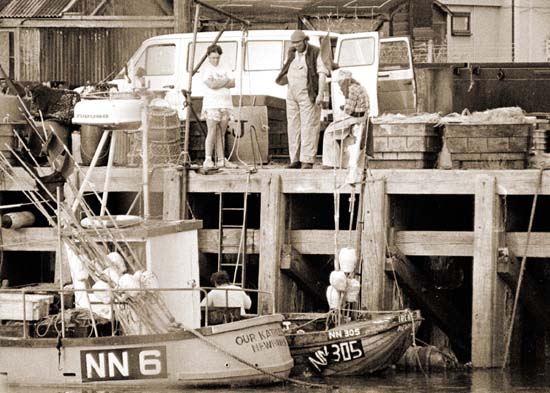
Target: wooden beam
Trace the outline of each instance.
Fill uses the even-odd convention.
[[[181,205],[181,197],[180,193],[181,189],[181,171],[179,171],[175,168],[168,168],[163,171],[163,220],[178,220],[182,217],[180,215]]]
[[[538,170],[508,170],[492,171],[470,170],[399,170],[381,169],[370,171],[374,178],[386,178],[386,194],[459,195],[475,195],[475,178],[480,175],[488,175],[496,178],[498,186],[496,192],[500,195],[531,195],[535,194],[538,177]],[[273,168],[259,170],[251,179],[249,186],[249,193],[261,193],[262,179],[275,174],[280,175],[282,180],[282,192],[286,194],[333,194],[333,171],[318,169],[304,171]],[[190,171],[189,176],[189,192],[244,192],[246,187],[246,175],[237,172],[203,175]],[[141,185],[135,180],[141,177],[139,168],[116,167],[112,169],[113,182],[111,191],[138,191]],[[540,195],[550,195],[550,172],[544,172]],[[94,171],[93,182],[102,185],[106,167],[97,167]],[[4,183],[0,184],[0,190],[18,190],[18,186],[6,176]],[[152,182],[153,192],[162,192],[162,181],[153,177]],[[14,174],[25,183],[28,178],[21,168],[15,167]],[[338,185],[344,183],[345,171],[338,171],[337,176]],[[345,186],[341,188],[342,193],[350,193],[352,188]]]
[[[473,232],[465,231],[395,231],[394,236],[394,243],[403,254],[413,256],[473,256]]]
[[[393,257],[388,259],[385,268],[386,272],[390,273],[394,272],[399,282],[414,298],[416,302],[420,305],[422,312],[426,312],[435,322],[449,337],[453,343],[465,353],[469,347],[468,339],[470,328],[460,310],[456,307],[451,299],[443,292],[436,290],[428,277],[417,269],[400,251],[397,247],[392,247],[391,250]]]
[[[199,248],[202,253],[218,253],[218,229],[203,229],[199,231]],[[237,254],[239,246],[241,233],[241,229],[229,228],[223,230],[224,241],[223,254]],[[246,254],[259,254],[260,246],[260,230],[247,229],[246,234]]]
[[[282,252],[281,264],[280,268],[283,273],[290,277],[317,299],[323,299],[325,296],[326,279],[319,274],[320,269],[314,266],[296,250],[289,244],[284,244]]]
[[[192,0],[174,0],[173,2],[174,28],[174,33],[187,33],[192,31],[192,27],[191,8]]]
[[[370,310],[382,310],[386,308],[384,299],[385,289],[388,284],[387,279],[384,273],[384,267],[386,256],[386,250],[387,230],[389,203],[385,188],[386,184],[385,179],[381,178],[375,178],[368,176],[367,180],[369,183],[365,188],[364,202],[363,207],[363,215],[364,227],[361,242],[362,268],[361,275],[362,279],[361,302],[361,307]]]
[[[31,227],[27,228],[21,228],[16,230],[10,229],[1,229],[1,236],[2,242],[0,246],[4,251],[56,251],[57,247],[57,239],[54,228],[44,227]]]
[[[275,309],[278,310],[282,301],[282,296],[277,287],[281,280],[280,263],[281,253],[284,240],[285,224],[285,200],[281,188],[281,177],[276,173],[262,180],[261,205],[260,254],[258,284],[259,290],[265,291],[272,294],[275,300]],[[261,313],[273,311],[272,305],[265,296],[259,299],[258,309]]]
[[[526,310],[530,312],[535,318],[539,318],[544,322],[545,326],[550,327],[550,316],[544,303],[544,289],[525,271],[522,281],[521,293],[519,298]],[[515,292],[517,287],[520,268],[520,263],[513,253],[506,248],[500,248],[497,263],[497,272],[500,278]]]
[[[501,366],[504,355],[505,338],[504,329],[504,283],[499,280],[497,274],[497,262],[498,248],[503,239],[503,220],[501,203],[497,193],[497,185],[496,178],[492,176],[480,175],[475,182],[476,188],[474,222],[474,238],[472,312],[472,362],[475,367],[496,367]]]
[[[174,20],[173,16],[149,16],[145,17],[139,16],[71,16],[66,15],[61,18],[43,19],[45,18],[29,19],[25,19],[23,22],[19,19],[3,19],[0,25],[4,28],[82,28],[133,28],[139,29],[150,28],[162,28],[173,29],[174,25]]]

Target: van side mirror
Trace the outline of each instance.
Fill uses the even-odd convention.
[[[128,71],[128,66],[129,65],[125,64],[123,70],[124,68],[124,72],[123,74],[126,79],[129,82],[127,83],[132,83],[132,81],[129,76]]]

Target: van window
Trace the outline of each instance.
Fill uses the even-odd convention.
[[[340,67],[359,66],[370,65],[374,63],[375,53],[375,40],[371,37],[363,37],[359,38],[342,39],[338,60],[338,64]]]
[[[409,69],[409,52],[407,43],[404,41],[387,41],[380,43],[380,48],[379,71],[388,71],[404,69]]]
[[[256,71],[279,70],[283,67],[281,63],[282,59],[283,41],[249,41],[247,44],[245,68],[247,70]]]
[[[220,60],[221,64],[226,64],[233,72],[236,68],[237,54],[237,41],[232,41],[230,42],[220,42],[216,43],[222,48],[222,54]],[[207,49],[213,42],[197,42],[195,52],[194,66],[196,66],[201,58],[206,53]],[[188,43],[187,68],[187,72],[191,71],[191,58],[190,60],[192,42]]]
[[[161,45],[155,45],[147,47],[136,63],[136,69],[142,67],[145,71],[145,75],[151,76],[160,75],[170,75],[174,74],[175,64],[175,44],[163,44]]]

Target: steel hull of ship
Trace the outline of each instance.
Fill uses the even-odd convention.
[[[293,365],[288,346],[279,326],[283,316],[272,315],[252,318],[226,324],[207,327],[195,330],[204,336],[204,340],[184,329],[173,333],[150,335],[118,336],[91,338],[67,338],[60,340],[53,338],[0,338],[0,373],[7,373],[8,384],[21,385],[98,386],[148,385],[173,387],[196,386],[242,386],[277,382],[278,378],[260,371],[241,362],[230,355],[234,355],[265,371],[280,377],[287,377]]]
[[[303,332],[298,334],[285,334],[289,343],[290,349],[295,362],[292,374],[306,376],[318,374],[325,376],[339,376],[372,374],[384,370],[397,362],[412,343],[412,333],[418,329],[421,321],[420,313],[416,311],[407,313],[385,314],[369,320],[350,322],[328,330]],[[399,315],[409,315],[400,319]]]

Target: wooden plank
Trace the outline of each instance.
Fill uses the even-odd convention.
[[[180,219],[181,199],[180,195],[181,187],[181,172],[174,168],[170,168],[163,171],[163,220],[176,220]]]
[[[497,252],[503,233],[503,222],[500,199],[497,194],[497,185],[495,177],[480,174],[476,181],[475,209],[474,218],[474,238],[472,312],[472,362],[475,367],[495,367],[500,366],[503,360],[505,339],[504,330],[504,285],[497,277]]]
[[[31,227],[29,228],[21,228],[16,230],[10,229],[1,229],[1,237],[2,241],[1,248],[5,251],[56,251],[57,247],[57,238],[55,233],[55,229],[47,227]]]
[[[390,273],[395,272],[397,279],[407,292],[414,296],[415,301],[420,305],[423,313],[426,312],[429,316],[449,337],[453,343],[465,351],[470,347],[467,339],[470,328],[466,322],[466,319],[448,296],[444,292],[438,291],[433,286],[430,278],[416,268],[400,251],[397,247],[392,247],[391,250],[393,257],[389,259],[385,266],[386,272]]]
[[[324,298],[325,294],[324,289],[327,284],[325,282],[325,278],[321,276],[320,269],[315,267],[295,249],[289,244],[284,244],[282,252],[281,264],[280,268],[282,272],[293,279],[309,292],[309,294],[314,296],[316,298]]]
[[[385,179],[377,179],[365,187],[365,191],[363,209],[363,215],[364,227],[361,240],[361,254],[363,259],[361,276],[362,278],[361,303],[361,307],[370,310],[380,310],[384,309],[384,298],[385,288],[388,284],[384,271],[384,264],[386,253],[386,244],[389,202],[386,194]],[[366,180],[371,180],[375,178],[369,176]]]
[[[465,231],[396,231],[394,235],[394,243],[403,254],[413,256],[473,256],[473,242],[474,236],[473,232]]]
[[[149,16],[145,17],[141,16],[66,16],[62,18],[56,18],[48,19],[42,18],[32,19],[28,19],[22,27],[25,28],[114,28],[134,28],[138,29],[159,28],[174,28],[174,16]],[[20,20],[12,19],[3,19],[2,27],[21,27]]]
[[[199,231],[199,248],[202,253],[218,253],[218,229],[203,229]],[[241,229],[229,228],[223,230],[224,238],[223,254],[236,254],[238,250],[241,233]],[[260,249],[260,230],[256,229],[247,229],[246,234],[247,235],[246,242],[246,254],[258,254]]]
[[[535,318],[540,318],[546,326],[550,327],[550,315],[547,311],[544,301],[544,289],[525,271],[522,281],[521,293],[519,299],[524,305],[526,310],[530,312]],[[520,270],[520,262],[511,251],[502,247],[499,251],[499,256],[497,262],[497,273],[508,286],[515,292],[517,287]]]
[[[311,254],[322,255],[334,255],[334,230],[309,230],[290,230],[290,242],[295,249],[301,254],[307,255]],[[339,230],[338,244],[342,245],[347,243],[349,240],[349,232],[346,230]],[[355,240],[356,231],[352,231],[351,238]]]
[[[262,182],[261,203],[260,255],[258,281],[259,290],[265,291],[272,294],[275,300],[275,310],[279,309],[282,302],[282,295],[278,290],[277,286],[281,279],[280,267],[280,260],[283,243],[285,227],[285,201],[281,187],[281,177],[277,174],[273,174],[267,178],[264,178]],[[258,302],[258,310],[262,313],[272,311],[273,304],[269,302],[265,296],[261,296]]]
[[[480,170],[476,169],[466,170],[395,169],[373,169],[369,171],[376,178],[386,178],[386,194],[453,195],[475,195],[475,178],[481,174],[496,177],[498,186],[498,195],[534,195],[536,188],[539,170]],[[265,168],[252,175],[249,187],[249,193],[260,193],[262,180],[274,174],[280,175],[282,180],[282,193],[287,193],[333,194],[333,171],[318,169],[305,171],[274,168]],[[199,193],[206,192],[244,192],[246,187],[246,175],[236,171],[228,171],[218,174],[202,175],[189,171],[189,192]],[[141,187],[141,174],[139,168],[115,167],[112,171],[113,180],[109,191],[114,192],[139,191]],[[6,175],[4,182],[0,182],[0,191],[15,191],[21,189],[33,189],[33,183],[20,167],[15,167],[14,172],[17,184]],[[105,167],[97,167],[92,176],[92,182],[97,185],[104,184]],[[550,195],[550,172],[546,171],[543,175],[543,180],[540,195]],[[162,177],[152,176],[150,186],[152,192],[162,192]],[[337,183],[343,185],[346,171],[337,171]],[[342,193],[350,192],[350,188],[345,186],[340,189]]]

